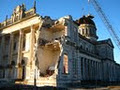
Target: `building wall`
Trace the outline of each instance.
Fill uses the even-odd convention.
[[[86,81],[119,81],[120,79],[120,65],[118,64],[114,61],[113,48],[107,43],[103,44],[99,44],[99,41],[93,40],[92,42],[90,37],[86,38],[82,31],[82,33],[81,34],[80,28],[73,20],[71,16],[67,16],[59,19],[55,21],[56,20],[53,20],[48,17],[43,18],[37,15],[34,15],[28,18],[27,17],[18,22],[15,23],[10,26],[7,26],[0,28],[1,32],[0,37],[0,78],[3,79],[9,79],[16,80],[20,79],[23,80],[22,84],[34,84],[34,79],[36,74],[37,75],[38,85],[58,85],[60,84],[64,86],[65,84],[70,83],[74,83]],[[64,55],[66,55],[68,60],[68,61],[64,62]],[[42,19],[44,21],[41,26]],[[96,35],[95,31],[92,32]],[[50,73],[47,72],[49,71]]]
[[[23,59],[25,62],[25,69],[26,69],[25,71],[26,75],[25,80],[28,77],[30,77],[30,70],[31,72],[30,64],[33,59],[32,60],[31,55],[33,51],[35,44],[33,46],[32,38],[37,38],[33,37],[31,30],[32,30],[31,27],[35,28],[34,29],[34,32],[38,29],[39,23],[38,25],[39,19],[39,17],[37,16],[35,16],[29,19],[27,19],[27,24],[25,19],[25,22],[24,20],[20,22],[9,27],[3,28],[2,30],[0,29],[2,31],[1,34],[1,39],[0,37],[1,41],[0,45],[1,47],[0,51],[1,53],[0,60],[1,64],[0,62],[1,67],[0,72],[1,70],[1,75],[0,77],[3,78],[8,79],[6,78],[17,79],[22,79],[22,74],[23,66],[21,62]],[[24,47],[23,44],[23,38],[25,40]],[[35,37],[35,35],[36,34],[34,33],[34,34]],[[32,46],[32,50],[31,48]]]
[[[115,79],[120,77],[115,77],[115,74],[119,75],[114,68],[115,67],[116,67],[113,55],[113,48],[106,44],[99,45],[95,46],[95,45],[87,41],[82,38],[80,38],[78,32],[74,31],[76,30],[72,27],[76,27],[76,25],[74,26],[73,22],[72,21],[68,22],[67,23],[67,28],[70,30],[67,30],[69,34],[67,36],[70,38],[66,38],[67,43],[63,45],[63,55],[65,51],[65,53],[67,53],[69,60],[68,64],[69,68],[68,74],[66,74],[62,73],[62,71],[63,63],[62,65],[63,59],[61,61],[61,65],[60,67],[61,71],[60,76],[61,80],[64,80],[64,82],[68,83],[69,80],[69,82],[73,83],[73,79],[75,81],[83,80],[82,81],[115,81],[117,80]],[[72,25],[71,27],[69,26]],[[66,79],[68,80],[67,82]]]

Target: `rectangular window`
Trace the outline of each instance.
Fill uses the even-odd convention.
[[[82,29],[82,33],[84,36],[85,32],[84,34],[84,29]]]
[[[63,72],[64,74],[68,74],[68,55],[66,54],[64,54],[63,59]]]
[[[17,53],[18,49],[19,41],[19,34],[18,33],[14,35],[13,45],[13,49],[14,53]]]
[[[30,49],[30,33],[26,33],[25,38],[25,51],[29,51]]]
[[[23,38],[23,52],[25,50],[25,46],[26,42],[25,35]]]

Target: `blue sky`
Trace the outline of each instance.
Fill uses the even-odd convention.
[[[91,4],[88,5],[87,0],[36,0],[37,4],[37,13],[38,13],[43,16],[49,16],[53,18],[53,19],[57,19],[63,16],[68,15],[72,15],[73,19],[77,19],[81,17],[84,14],[88,14],[88,12],[95,16],[94,20],[96,24],[97,28],[97,33],[99,37],[99,40],[104,39],[111,38],[111,37],[102,21],[101,20],[97,13]],[[120,5],[120,0],[98,0],[102,8],[106,15],[110,20],[111,24],[112,24],[120,38],[120,9],[119,11]],[[22,3],[26,4],[26,8],[29,9],[33,6],[33,4],[34,0],[0,0],[0,22],[4,21],[7,14],[9,18],[10,17],[12,13],[14,8],[18,5],[22,4]],[[120,52],[114,42],[113,43],[115,47],[114,51],[115,57],[116,62],[120,63]]]

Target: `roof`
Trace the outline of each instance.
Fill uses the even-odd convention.
[[[107,44],[113,48],[114,48],[114,46],[111,40],[112,39],[108,39],[106,40],[102,40],[97,42],[97,45],[103,44]]]
[[[91,20],[95,17],[91,15],[89,15],[85,16],[85,14],[83,17],[77,20],[76,21],[78,25],[85,24],[90,24],[95,26],[95,24],[93,20]]]

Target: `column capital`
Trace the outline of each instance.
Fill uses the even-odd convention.
[[[24,34],[23,33],[22,29],[19,30],[20,35]]]
[[[17,63],[21,62],[22,54],[22,50],[23,38],[22,40],[23,36],[23,30],[21,29],[19,29],[19,39],[18,44],[19,42],[18,47],[18,54]]]
[[[34,27],[34,24],[30,26],[30,29],[32,30],[36,29]]]
[[[30,26],[31,32],[30,31],[31,35],[30,42],[31,40],[30,47],[30,60],[31,58],[30,63],[31,61],[30,65],[33,66],[33,62],[32,62],[34,58],[34,50],[35,38],[35,30],[34,25],[32,25]]]
[[[10,36],[11,37],[13,37],[13,33],[11,31]]]

